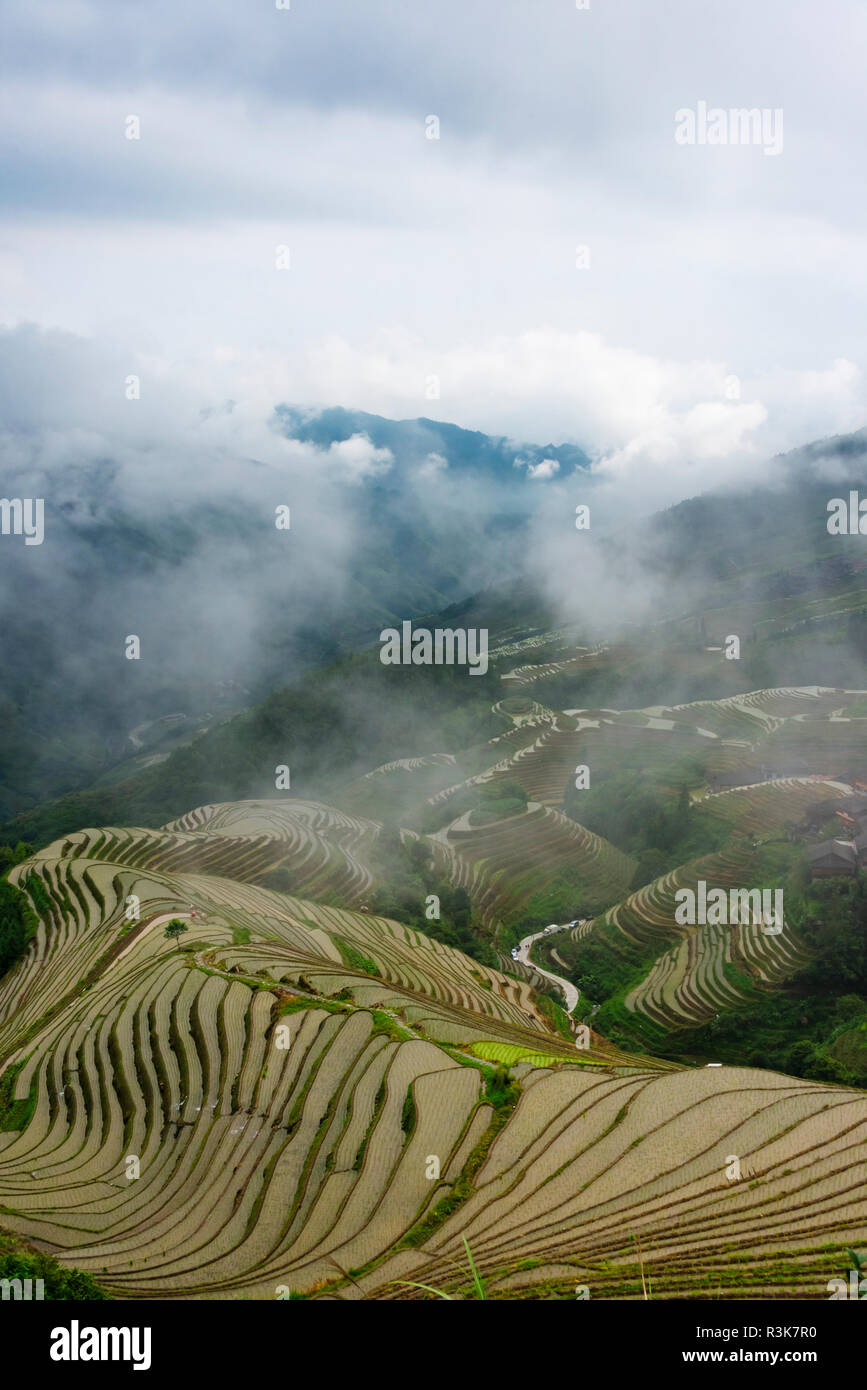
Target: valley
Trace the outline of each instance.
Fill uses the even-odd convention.
[[[801,1077],[739,1059],[708,1067],[701,1031],[799,997],[817,952],[804,850],[859,801],[864,690],[789,687],[649,709],[552,708],[544,690],[562,666],[535,673],[529,697],[498,697],[490,708],[501,729],[483,744],[392,761],[334,790],[333,804],[291,796],[205,804],[155,829],[113,826],[66,833],[8,870],[9,884],[25,895],[37,925],[29,948],[0,984],[0,1209],[3,1228],[122,1299],[419,1299],[432,1286],[466,1297],[465,1238],[490,1298],[644,1297],[735,1298],[816,1298],[867,1230],[867,1100],[839,1025],[801,1057]],[[785,930],[771,936],[750,920],[722,926],[678,920],[677,893],[700,884],[786,892]],[[618,794],[624,776],[669,817],[654,846],[639,848]],[[684,860],[642,879],[664,843]],[[848,1033],[867,1022],[866,997],[854,991]],[[796,745],[803,771],[772,767]],[[167,921],[187,927],[174,946],[165,938]],[[589,1047],[574,1046],[577,1023],[589,1025]],[[575,765],[590,769],[589,785],[576,787]],[[424,916],[432,891],[443,916]]]
[[[867,648],[862,567],[846,536],[828,537],[816,492],[803,495],[800,457],[778,508],[791,522],[788,545],[730,547],[733,533],[701,499],[672,508],[635,536],[635,564],[663,579],[667,599],[643,622],[564,611],[528,572],[397,623],[337,652],[323,639],[291,681],[260,694],[253,682],[226,684],[226,703],[147,696],[122,704],[125,756],[26,806],[0,826],[0,1227],[9,1246],[98,1296],[127,1300],[372,1300],[479,1297],[506,1300],[819,1299],[867,1235]]]

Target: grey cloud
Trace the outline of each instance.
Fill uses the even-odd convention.
[[[861,102],[858,44],[866,35],[862,8],[852,0],[838,0],[832,9],[835,38],[834,65],[815,64],[815,7],[806,0],[771,0],[761,7],[739,0],[716,9],[681,0],[650,8],[640,0],[578,11],[563,0],[441,0],[436,4],[395,5],[392,0],[295,0],[291,11],[212,0],[138,6],[90,0],[49,10],[18,0],[7,17],[4,50],[7,76],[29,88],[6,198],[30,209],[70,206],[109,216],[129,209],[196,206],[234,216],[274,207],[274,190],[247,182],[243,160],[225,159],[222,180],[195,176],[203,152],[192,142],[186,166],[182,151],[198,105],[218,101],[226,111],[205,169],[221,169],[214,155],[239,119],[266,144],[275,125],[295,110],[311,113],[327,146],[326,126],[336,112],[359,120],[358,162],[377,161],[363,124],[366,116],[421,128],[426,113],[436,112],[443,122],[442,151],[457,143],[481,162],[531,161],[549,182],[602,180],[639,203],[724,208],[735,193],[743,205],[825,209],[858,148]],[[72,170],[51,155],[51,145],[73,136],[80,114],[71,96],[66,124],[41,120],[42,103],[53,90],[77,86],[108,95],[121,106],[132,100],[187,102],[190,120],[180,120],[172,150],[142,170],[138,181],[100,150],[89,169],[83,148]],[[788,136],[784,161],[763,160],[759,151],[684,151],[673,144],[674,111],[701,98],[712,104],[785,107]],[[332,173],[354,212],[353,162],[346,158]],[[296,187],[292,194],[304,216],[304,193]],[[296,154],[287,142],[284,162],[290,169]]]

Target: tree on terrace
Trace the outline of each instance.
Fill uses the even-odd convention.
[[[182,934],[186,933],[188,929],[185,923],[176,917],[167,924],[164,935],[168,939],[178,940],[178,951],[180,951],[179,939]]]

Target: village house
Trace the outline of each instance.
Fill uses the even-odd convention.
[[[854,875],[857,871],[859,859],[856,847],[852,842],[836,839],[832,839],[807,849],[807,862],[812,879],[844,875]],[[867,841],[867,835],[863,839]]]

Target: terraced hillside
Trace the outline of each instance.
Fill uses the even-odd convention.
[[[818,781],[806,777],[774,780],[709,795],[703,803],[705,809],[738,830],[766,839],[800,825],[809,809],[824,800],[834,801],[852,794],[847,784],[831,780]]]
[[[506,818],[485,826],[473,826],[469,812],[452,823],[446,831],[430,838],[434,854],[443,871],[456,883],[467,890],[485,922],[491,922],[508,904],[513,912],[527,900],[537,886],[566,865],[579,876],[588,901],[608,902],[629,884],[634,867],[630,859],[610,843],[552,809],[530,802],[525,814]]]
[[[586,1284],[594,1297],[635,1297],[637,1289],[633,1236],[637,1235],[657,1294],[822,1296],[838,1250],[867,1234],[867,1198],[856,1176],[867,1149],[867,1097],[748,1070],[691,1071],[618,1051],[593,1033],[583,1048],[558,1035],[530,988],[394,921],[275,892],[249,880],[261,868],[262,842],[287,833],[284,802],[204,807],[160,832],[90,831],[58,841],[12,872],[41,919],[28,955],[0,984],[0,1203],[5,1227],[95,1278],[115,1296],[141,1298],[411,1298],[425,1295],[400,1280],[456,1289],[466,1278],[461,1262],[465,1235],[493,1296],[513,1298]],[[179,950],[163,933],[175,916],[189,926]],[[744,1182],[725,1177],[732,1152],[742,1155]],[[345,850],[359,831],[338,821]]]
[[[729,850],[707,856],[674,870],[636,891],[597,920],[593,930],[600,932],[613,927],[627,942],[644,946],[658,944],[675,936],[687,936],[691,929],[676,922],[676,893],[683,888],[696,889],[698,882],[703,879],[710,888],[728,889],[749,881],[754,855],[749,846],[740,844]]]
[[[754,982],[775,983],[786,980],[809,961],[809,952],[791,925],[778,935],[766,935],[759,925],[751,922],[732,925],[699,925],[676,946],[661,954],[641,982],[625,998],[626,1009],[645,1015],[665,1029],[697,1026],[727,1009],[735,1009],[752,1001],[755,996]]]
[[[476,1263],[489,1278],[491,1296],[526,1297],[549,1289],[565,1297],[642,1298],[648,1280],[654,1298],[823,1298],[836,1243],[846,1231],[855,1243],[864,1236],[867,1194],[857,1166],[865,1156],[867,1100],[863,1093],[822,1087],[751,1069],[731,1068],[611,1080],[573,1072],[529,1071],[515,1116],[477,1174],[473,1196],[422,1249],[395,1256],[361,1280],[355,1297],[425,1297],[424,1293],[391,1286],[393,1278],[453,1289],[461,1285],[462,1241],[467,1236]],[[739,1160],[740,1178],[728,1177],[733,1156]]]
[[[624,979],[643,961],[640,977],[622,997],[626,1011],[649,1020],[665,1032],[699,1026],[729,1010],[737,1010],[760,999],[762,991],[784,983],[807,964],[812,954],[796,928],[786,919],[780,932],[765,932],[761,923],[748,918],[723,923],[680,923],[677,918],[678,893],[685,888],[696,892],[702,880],[709,894],[715,889],[731,890],[762,881],[763,857],[750,841],[741,838],[725,850],[683,865],[642,887],[590,923],[578,924],[571,933],[573,960],[580,960],[586,948],[603,950],[608,959],[620,966]]]
[[[364,860],[380,830],[379,823],[351,816],[319,803],[294,799],[290,802],[249,802],[203,807],[164,827],[167,833],[194,832],[193,844],[202,844],[203,838],[238,833],[246,839],[255,835],[276,855],[267,865],[268,869],[283,868],[291,881],[293,890],[314,897],[330,894],[347,903],[361,902],[372,886],[372,875]]]
[[[760,690],[715,701],[701,701],[672,707],[654,706],[631,710],[576,708],[558,712],[530,699],[508,698],[495,704],[492,711],[515,726],[488,744],[481,769],[463,782],[453,781],[427,798],[434,805],[453,801],[463,788],[494,781],[518,779],[532,801],[559,809],[579,765],[591,766],[596,774],[618,767],[624,755],[646,757],[649,761],[694,756],[712,772],[729,773],[740,768],[763,768],[761,777],[785,782],[789,789],[808,778],[774,771],[797,760],[804,774],[831,779],[845,776],[848,765],[865,757],[867,720],[847,712],[862,699],[865,692],[806,687],[774,690]]]
[[[601,745],[589,740],[620,735],[631,722],[633,735],[645,740],[700,738],[708,750],[679,789],[689,788],[689,805],[706,825],[717,824],[720,850],[683,863],[654,878],[571,932],[567,963],[579,984],[586,976],[591,988],[606,976],[619,982],[600,997],[614,1002],[614,1009],[603,1010],[601,1027],[611,1026],[617,1009],[627,1035],[657,1040],[677,1030],[699,1028],[729,1012],[759,1005],[766,992],[788,983],[811,962],[811,949],[790,920],[780,934],[768,934],[755,924],[681,926],[676,919],[677,893],[684,888],[695,890],[701,879],[711,888],[729,889],[778,881],[804,857],[798,843],[816,839],[823,801],[837,809],[853,796],[857,736],[849,732],[860,722],[848,712],[861,707],[862,692],[810,687],[760,691],[712,702],[632,711],[570,711],[579,728],[571,737],[588,740],[582,751],[594,770],[600,766]],[[628,1015],[653,1023],[657,1031],[629,1030]],[[804,769],[800,775],[784,775],[796,762]],[[851,817],[843,833],[856,834],[857,826]],[[539,757],[540,743],[525,756]]]
[[[385,763],[338,792],[341,807],[292,798],[203,805],[159,828],[95,827],[64,836],[9,872],[40,920],[26,957],[0,981],[0,1202],[2,1225],[124,1298],[427,1297],[417,1283],[461,1293],[466,1283],[465,1236],[493,1297],[573,1296],[576,1284],[603,1298],[641,1297],[645,1277],[658,1297],[824,1297],[849,1248],[867,1239],[867,1193],[859,1176],[867,1145],[867,1096],[856,1090],[742,1067],[686,1068],[664,1059],[664,1040],[760,1005],[813,959],[794,924],[773,935],[754,923],[679,925],[674,911],[680,888],[750,886],[797,864],[825,801],[844,803],[856,788],[862,693],[813,687],[764,691],[676,707],[554,710],[514,690],[493,705],[503,731],[482,745]],[[716,845],[642,881],[645,861],[560,810],[578,763],[602,779],[625,760],[631,768],[684,768],[672,794]],[[583,983],[584,957],[606,961],[616,988],[578,1001],[592,1031],[585,1037],[532,988],[533,967],[510,967],[508,933],[551,889],[583,905],[573,931],[548,938],[552,969]],[[475,930],[488,935],[505,970],[491,969],[421,930],[367,911],[390,868],[384,844],[423,877],[466,891]],[[175,945],[163,933],[175,917],[189,928]],[[619,1048],[593,1030],[616,1024]],[[511,809],[491,813],[501,786]]]
[[[353,1266],[384,1252],[411,1227],[434,1191],[442,1197],[494,1116],[483,1095],[490,1065],[451,1049],[498,1042],[564,1064],[630,1071],[647,1064],[599,1043],[579,1053],[556,1034],[528,987],[396,923],[277,894],[244,881],[263,836],[281,825],[280,805],[203,808],[183,820],[198,830],[85,834],[58,842],[15,872],[40,910],[40,929],[27,957],[0,988],[0,1095],[5,1096],[0,1143],[0,1196],[5,1224],[126,1295],[254,1294],[272,1268],[287,1279],[297,1266],[311,1283],[333,1272],[331,1252]],[[198,836],[207,847],[192,873],[163,873],[150,866],[156,846],[174,856],[179,836]],[[189,922],[191,945],[181,952],[166,942],[163,927],[175,915]],[[440,1155],[443,1177],[432,1186],[416,1156]],[[109,842],[119,851],[115,863],[104,857]],[[128,1176],[131,1156],[140,1176]]]

